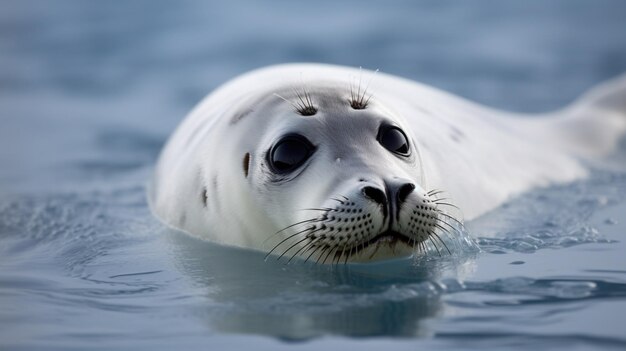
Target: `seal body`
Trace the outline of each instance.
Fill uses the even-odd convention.
[[[593,90],[577,103],[555,113],[537,116],[523,116],[487,108],[424,85],[389,75],[336,66],[308,64],[289,64],[260,69],[234,79],[207,96],[185,119],[168,141],[159,158],[149,194],[150,205],[156,216],[169,225],[197,236],[225,244],[261,250],[291,259],[298,257],[318,262],[365,261],[411,255],[429,241],[443,249],[442,235],[452,235],[464,219],[471,220],[495,208],[506,200],[532,188],[576,180],[588,175],[583,160],[602,157],[612,152],[626,129],[624,80],[617,80]]]

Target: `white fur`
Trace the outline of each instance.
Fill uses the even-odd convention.
[[[461,210],[466,220],[471,220],[497,207],[505,201],[530,189],[580,179],[589,174],[581,159],[603,157],[613,151],[626,129],[624,101],[626,94],[624,78],[608,83],[593,91],[576,104],[555,113],[538,116],[523,116],[487,108],[425,85],[389,75],[336,66],[309,64],[290,64],[270,67],[247,73],[227,83],[206,97],[184,120],[169,140],[158,161],[150,196],[151,208],[165,223],[199,236],[226,244],[268,250],[267,239],[283,227],[308,217],[294,209],[323,206],[342,184],[352,180],[353,174],[392,174],[415,180],[422,191],[441,189]],[[304,121],[291,122],[293,108],[273,94],[290,89],[312,88],[323,82],[344,89],[348,97],[351,84],[363,90],[370,80],[368,91],[372,93],[371,112],[388,116],[406,129],[419,151],[419,158],[412,168],[407,168],[375,149],[361,148],[364,157],[349,159],[355,155],[319,154],[329,162],[313,165],[301,175],[304,180],[289,190],[263,188],[258,183],[261,176],[257,166],[264,151],[278,135],[299,123],[314,123],[316,116]],[[248,178],[242,172],[242,157],[247,151],[252,153],[253,164]],[[234,126],[229,121],[244,107],[253,111]],[[203,186],[209,190],[208,210],[200,200]],[[253,103],[260,98],[272,108],[263,112]],[[213,177],[218,180],[219,192],[211,193]],[[350,128],[337,121],[337,128]]]

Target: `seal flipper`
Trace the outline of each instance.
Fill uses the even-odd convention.
[[[603,83],[591,89],[571,105],[556,113],[554,119],[549,119],[551,132],[556,136],[559,146],[579,157],[595,159],[608,156],[615,152],[620,142],[626,134],[626,73],[618,77]]]
[[[577,104],[584,105],[589,105],[593,108],[604,109],[602,110],[612,111],[626,115],[626,73],[623,74],[596,86],[591,89],[580,98]]]

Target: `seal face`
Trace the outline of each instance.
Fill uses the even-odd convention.
[[[437,247],[445,245],[439,237],[441,228],[448,231],[440,218],[443,211],[437,207],[437,199],[430,196],[420,184],[419,153],[405,129],[407,125],[373,101],[357,104],[347,89],[321,82],[309,85],[303,93],[287,89],[276,92],[275,99],[257,103],[258,111],[247,117],[251,128],[258,130],[258,121],[264,119],[271,125],[251,148],[249,166],[242,174],[248,178],[249,193],[265,211],[265,215],[278,227],[264,239],[268,253],[291,259],[297,257],[322,263],[372,260],[407,255],[422,247],[427,240],[437,240]]]
[[[154,213],[167,224],[195,235],[225,244],[257,249],[287,260],[298,257],[320,263],[367,261],[406,256],[420,251],[428,241],[438,250],[447,250],[442,235],[453,235],[462,224],[461,218],[448,210],[459,206],[466,219],[472,219],[525,190],[550,183],[571,181],[587,174],[575,157],[554,147],[554,138],[543,140],[536,137],[540,130],[545,135],[546,125],[523,122],[504,113],[487,109],[431,88],[380,73],[370,84],[361,79],[363,72],[347,68],[321,65],[281,65],[249,73],[226,84],[211,94],[192,111],[171,137],[160,156],[149,196],[149,202]]]
[[[276,135],[275,140],[257,166],[259,179],[265,177],[256,196],[271,204],[275,221],[287,225],[275,234],[277,243],[268,252],[291,258],[299,256],[319,262],[362,261],[411,254],[427,240],[438,237],[439,228],[447,230],[439,217],[445,215],[437,206],[437,201],[421,188],[415,169],[419,163],[416,150],[397,120],[388,114],[377,111],[373,102],[368,110],[364,107],[356,109],[339,89],[326,87],[323,94],[311,93],[307,98],[319,104],[316,113],[306,118],[294,115],[283,119],[285,133]]]

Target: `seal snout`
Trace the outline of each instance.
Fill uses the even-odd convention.
[[[366,186],[362,188],[361,192],[365,197],[366,198],[373,201],[378,204],[382,206],[386,206],[387,204],[387,197],[384,191],[376,187],[370,186]]]
[[[362,187],[361,193],[365,198],[374,202],[382,207],[385,218],[389,212],[398,216],[399,209],[406,201],[408,197],[416,188],[415,184],[409,181],[402,179],[395,179],[393,180],[388,180],[384,181],[384,190],[380,187],[370,185]]]
[[[463,225],[459,221],[439,208],[440,205],[450,205],[446,199],[439,198],[440,190],[425,191],[417,184],[405,179],[395,178],[378,181],[359,179],[358,183],[351,181],[321,203],[300,212],[308,214],[297,219],[276,233],[278,241],[268,253],[277,252],[278,259],[287,256],[289,262],[296,257],[301,257],[305,262],[311,259],[317,263],[335,263],[352,261],[357,262],[378,260],[391,257],[409,256],[417,251],[425,252],[429,240],[439,254],[441,247],[447,249],[445,242],[440,238],[440,234],[452,234],[457,231],[450,221]]]

